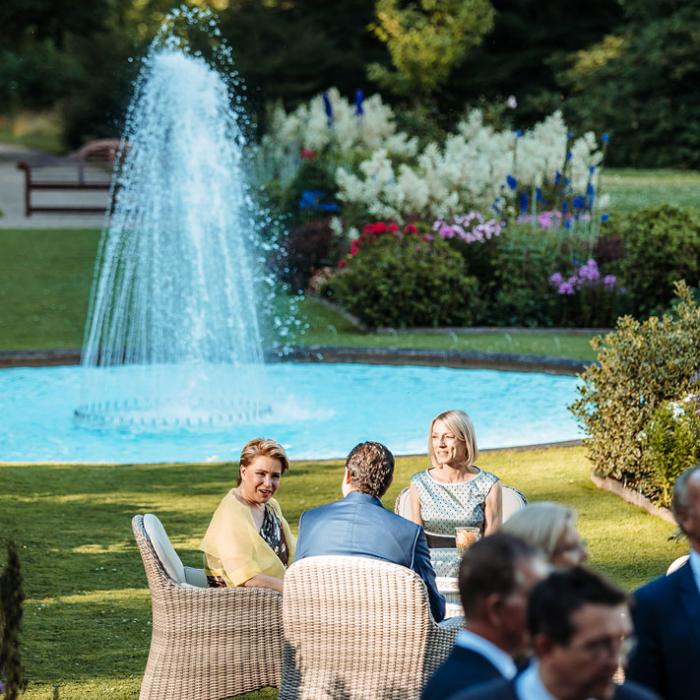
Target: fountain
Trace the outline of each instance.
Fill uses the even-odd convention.
[[[200,56],[190,52],[175,33],[167,33],[174,20],[183,18],[185,10],[172,13],[144,61],[129,111],[113,178],[114,208],[100,243],[82,359],[84,374],[83,400],[74,415],[84,425],[158,429],[185,426],[221,426],[257,420],[270,410],[263,401],[264,365],[258,314],[255,223],[253,202],[248,195],[242,163],[244,140],[241,125],[244,114],[236,107],[224,78]],[[187,19],[201,23],[201,13],[193,13]]]
[[[295,459],[341,458],[361,439],[385,442],[397,455],[425,452],[425,431],[433,416],[450,407],[467,408],[475,423],[481,447],[500,447],[575,438],[580,432],[565,407],[576,396],[576,378],[535,373],[429,367],[287,362],[263,364],[260,310],[268,301],[271,289],[257,257],[270,242],[255,239],[257,214],[247,188],[242,156],[244,115],[222,75],[172,29],[179,21],[200,23],[202,47],[218,34],[210,16],[196,10],[175,11],[149,51],[138,79],[113,180],[114,209],[100,241],[81,366],[0,369],[0,461],[118,462],[127,463],[226,461],[235,459],[245,441],[258,434],[276,438]],[[288,319],[275,318],[276,338],[283,336]],[[226,66],[226,47],[220,54]]]

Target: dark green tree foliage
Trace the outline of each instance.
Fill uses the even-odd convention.
[[[575,8],[569,3],[558,0],[491,0],[496,13],[494,27],[481,46],[477,48],[454,70],[445,90],[440,93],[438,103],[454,112],[462,111],[465,101],[473,102],[482,97],[493,100],[515,95],[519,102],[517,117],[520,126],[533,123],[559,106],[564,95],[556,77],[556,68],[568,53],[584,48],[598,41],[615,27],[622,17],[618,0],[591,0]]]
[[[367,89],[366,65],[373,61],[389,64],[384,46],[366,29],[373,19],[374,0],[296,0],[292,2],[266,3],[261,0],[240,0],[220,15],[222,33],[232,46],[237,65],[248,87],[249,105],[261,120],[264,101],[280,99],[290,107],[332,86],[337,87],[348,98],[359,88]]]
[[[0,5],[0,100],[4,111],[14,107],[44,108],[51,105],[66,94],[65,74],[76,68],[76,58],[66,51],[66,42],[71,35],[89,35],[102,28],[111,0],[96,0],[90,3],[76,3],[69,0],[4,0]]]
[[[26,682],[20,652],[20,640],[22,609],[24,598],[19,558],[14,542],[9,542],[7,547],[8,551],[6,565],[0,577],[0,630],[2,634],[0,641],[0,677],[5,683],[4,700],[15,700],[26,686]]]
[[[700,93],[697,89],[700,78],[700,2],[696,0],[637,0],[624,3],[626,21],[619,34],[624,43],[619,55],[599,65],[591,62],[588,70],[577,71],[575,66],[562,76],[563,83],[577,93],[567,108],[569,119],[593,129],[611,131],[615,146],[610,153],[610,163],[642,167],[680,165],[700,167]]]

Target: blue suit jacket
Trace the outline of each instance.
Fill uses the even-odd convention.
[[[515,680],[508,681],[503,680],[491,682],[469,690],[450,696],[448,700],[522,700],[515,691]],[[661,700],[658,696],[647,689],[634,683],[625,682],[624,684],[615,686],[613,700]]]
[[[630,658],[627,677],[656,691],[667,700],[699,700],[700,693],[700,596],[690,565],[687,563],[671,575],[658,578],[635,591],[632,613],[638,643]]]
[[[494,680],[504,679],[498,670],[488,659],[477,652],[458,645],[455,645],[447,658],[430,678],[421,695],[421,700],[443,700],[460,691],[464,691]]]
[[[431,564],[425,534],[420,526],[385,509],[378,498],[353,490],[344,499],[301,513],[295,558],[299,560],[305,557],[324,555],[356,555],[381,559],[410,568],[420,576],[427,586],[431,610],[435,620],[439,622],[445,617],[445,600],[436,587],[434,571]]]

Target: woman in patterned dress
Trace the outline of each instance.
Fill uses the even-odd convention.
[[[268,588],[282,592],[284,572],[294,557],[295,540],[278,504],[273,496],[279,485],[282,475],[289,467],[288,459],[282,446],[270,439],[257,438],[248,442],[242,450],[237,485],[224,496],[213,516],[206,534],[199,547],[204,553],[204,565],[210,587],[234,587],[239,586]]]
[[[469,416],[461,410],[451,410],[440,414],[431,423],[428,442],[428,452],[432,467],[413,476],[410,485],[412,519],[424,527],[431,550],[431,560],[438,576],[456,576],[461,554],[455,549],[455,528],[462,526],[478,527],[482,535],[488,535],[496,531],[501,525],[501,487],[497,476],[475,466],[478,453],[474,429]]]

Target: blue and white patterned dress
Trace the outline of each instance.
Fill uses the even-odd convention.
[[[433,479],[428,470],[415,474],[410,480],[415,488],[420,502],[422,519],[426,533],[455,537],[455,528],[462,526],[479,527],[483,535],[485,520],[485,500],[494,484],[498,481],[498,477],[482,469],[471,478],[465,481],[454,483],[443,483]],[[448,548],[432,548],[429,553],[437,576],[457,576],[461,556],[454,547]]]

